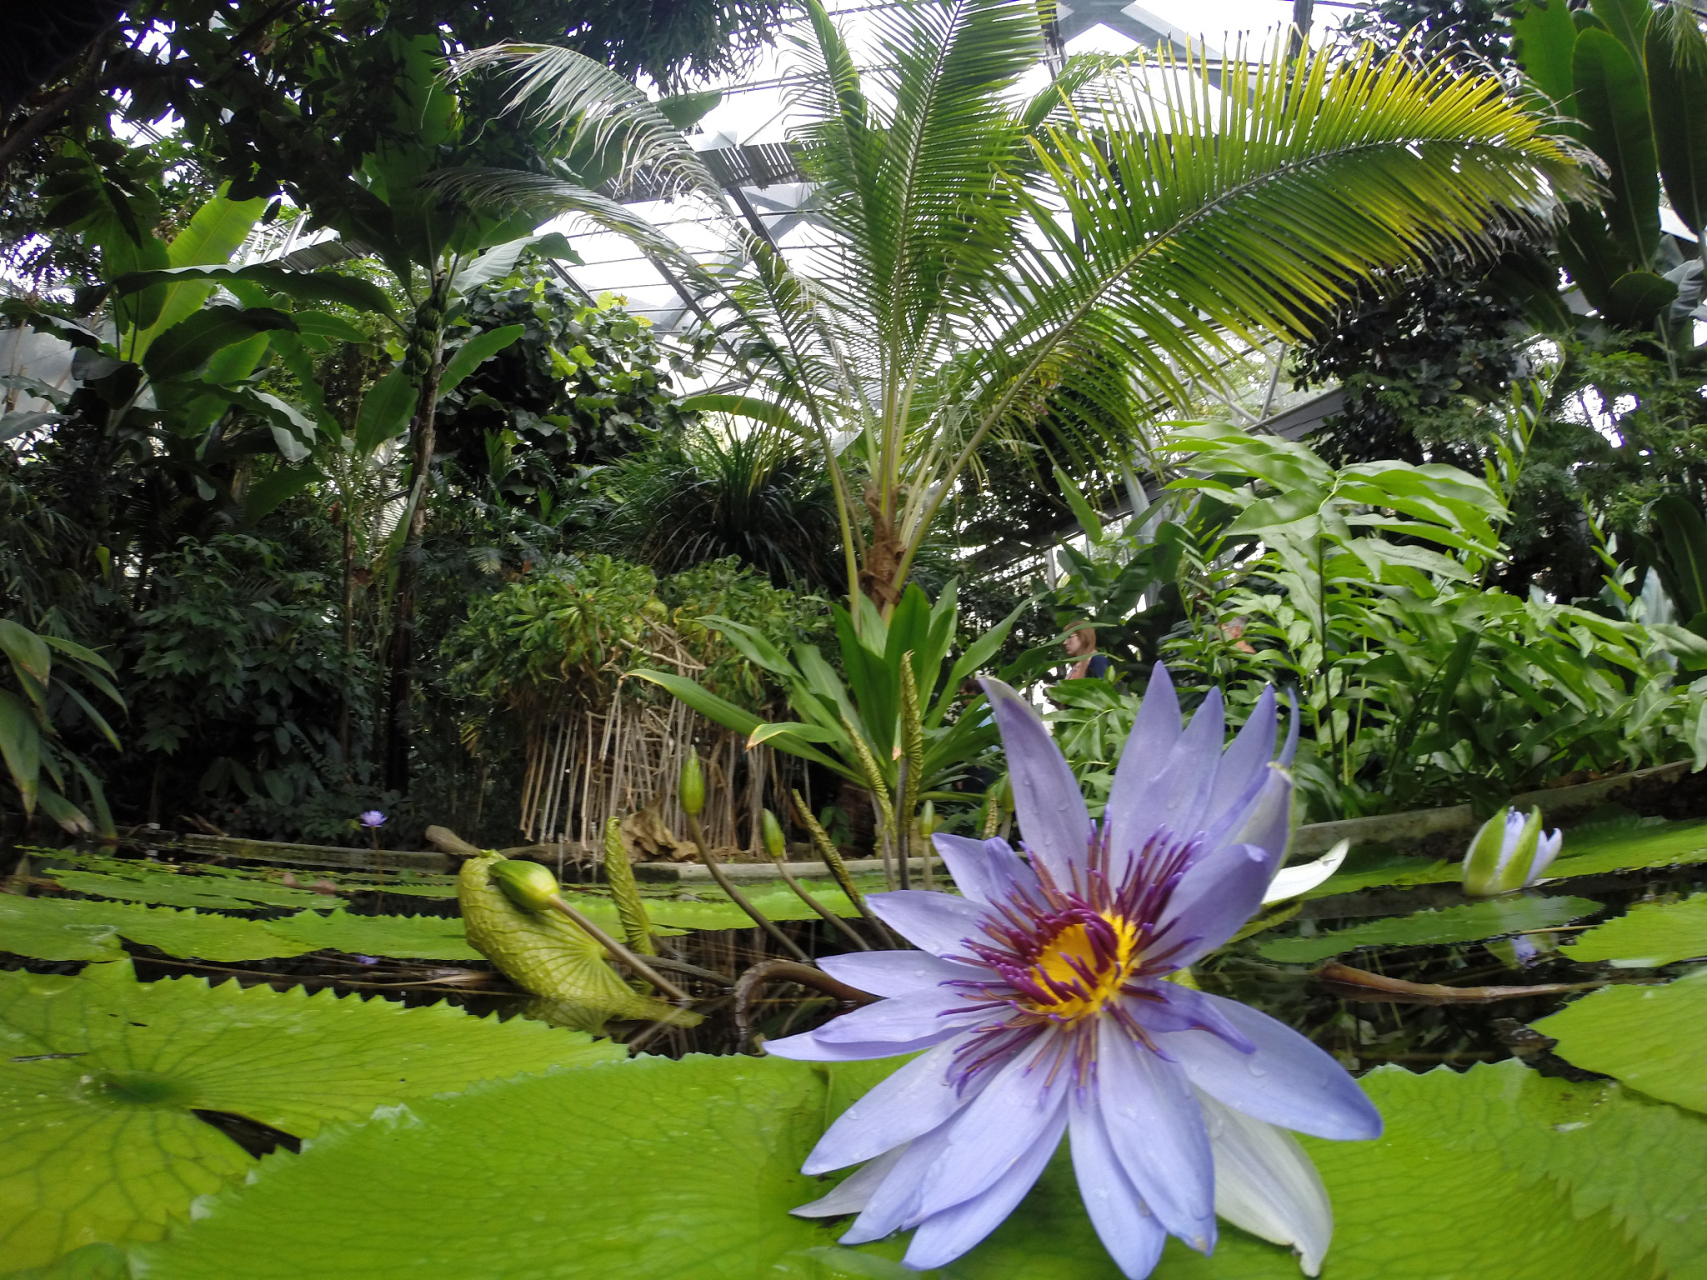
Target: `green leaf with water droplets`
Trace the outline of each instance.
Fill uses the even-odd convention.
[[[893,1063],[815,1065],[737,1057],[639,1060],[476,1090],[355,1128],[330,1131],[299,1156],[268,1156],[251,1184],[222,1194],[168,1242],[137,1251],[150,1280],[229,1280],[232,1259],[243,1258],[244,1280],[412,1280],[421,1275],[574,1280],[597,1276],[704,1280],[1120,1280],[1087,1221],[1063,1153],[1008,1222],[964,1258],[938,1272],[909,1273],[897,1266],[905,1236],[850,1250],[835,1243],[847,1222],[793,1219],[785,1210],[824,1193],[827,1183],[795,1172],[828,1121]],[[1576,1162],[1622,1158],[1601,1144],[1629,1140],[1629,1126],[1558,1132],[1582,1108],[1551,1104],[1512,1108],[1507,1074],[1381,1071],[1366,1082],[1389,1123],[1385,1138],[1365,1143],[1306,1142],[1334,1197],[1338,1232],[1323,1274],[1337,1280],[1653,1280],[1652,1249],[1683,1202],[1663,1199],[1638,1223],[1640,1181],[1623,1191],[1615,1173],[1589,1169],[1581,1199],[1563,1177]],[[1299,1267],[1289,1252],[1226,1227],[1212,1259],[1170,1243],[1155,1280],[1295,1280]],[[446,1167],[459,1172],[457,1214],[420,1214],[419,1188]],[[1698,1172],[1705,1148],[1680,1142],[1660,1153]],[[1484,1117],[1498,1104],[1502,1128],[1490,1133]]]
[[[1632,906],[1627,914],[1582,933],[1573,944],[1562,949],[1561,955],[1582,962],[1609,961],[1614,968],[1656,968],[1687,959],[1707,957],[1707,894],[1698,894],[1676,903],[1639,903]]]
[[[172,956],[222,962],[254,960],[296,955],[315,949],[311,943],[289,939],[272,931],[262,922],[223,915],[119,903],[48,897],[26,898],[0,895],[0,950],[50,961],[109,960],[123,956],[121,939],[152,946]]]
[[[366,1119],[374,1109],[459,1090],[478,1080],[509,1077],[621,1055],[622,1049],[536,1023],[473,1018],[445,1004],[412,1010],[386,1001],[206,983],[194,977],[138,984],[128,963],[94,965],[77,977],[0,972],[0,1256],[13,1266],[37,1266],[89,1242],[158,1239],[172,1221],[186,1217],[192,1199],[229,1185],[255,1167],[255,1161],[227,1135],[196,1117],[195,1110],[232,1113],[302,1139],[329,1123]]]
[[[1642,1093],[1698,1112],[1707,1113],[1707,973],[1707,968],[1665,985],[1616,985],[1587,994],[1553,1015],[1532,1024],[1537,1031],[1558,1041],[1556,1053],[1578,1067],[1611,1076]]]

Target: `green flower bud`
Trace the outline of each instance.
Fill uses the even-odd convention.
[[[763,809],[761,826],[764,846],[771,857],[780,860],[784,857],[786,848],[784,834],[777,817],[769,808]]]
[[[926,837],[931,836],[934,832],[936,824],[936,818],[933,801],[926,800],[922,806],[918,819],[921,833]]]
[[[503,859],[492,864],[488,870],[489,877],[516,906],[531,913],[541,912],[549,908],[553,899],[559,895],[560,887],[556,878],[546,867],[538,863],[524,860]]]
[[[679,796],[683,809],[688,815],[696,817],[703,811],[705,797],[705,783],[697,752],[690,752],[683,766],[680,777]]]

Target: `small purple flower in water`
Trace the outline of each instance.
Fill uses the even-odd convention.
[[[363,828],[375,829],[384,825],[387,819],[385,814],[378,810],[369,810],[361,813],[357,820]]]
[[[1265,691],[1248,723],[1224,753],[1222,701],[1214,690],[1184,730],[1170,679],[1159,663],[1124,750],[1102,824],[1092,824],[1073,775],[1036,714],[1005,684],[984,682],[1005,743],[1026,860],[1004,842],[937,836],[935,843],[965,896],[909,891],[871,896],[874,911],[922,950],[826,956],[824,970],[885,999],[806,1033],[766,1044],[778,1056],[832,1062],[926,1051],[852,1106],[826,1132],[802,1169],[812,1175],[869,1161],[824,1198],[795,1211],[810,1216],[859,1213],[842,1242],[855,1245],[914,1228],[904,1263],[915,1270],[941,1267],[972,1248],[1007,1217],[1039,1177],[1066,1132],[1083,1201],[1103,1243],[1128,1278],[1149,1275],[1170,1232],[1206,1253],[1216,1242],[1216,1213],[1266,1239],[1297,1246],[1306,1272],[1317,1275],[1333,1226],[1321,1179],[1288,1129],[1336,1139],[1376,1138],[1382,1121],[1359,1087],[1330,1056],[1284,1025],[1239,1003],[1190,989],[1167,978],[1224,943],[1258,908],[1287,843],[1295,723],[1277,763],[1274,691]]]

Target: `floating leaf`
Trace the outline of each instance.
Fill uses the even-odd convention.
[[[1605,1081],[1576,1082],[1541,1075],[1516,1060],[1473,1066],[1465,1076],[1453,1076],[1445,1067],[1421,1076],[1385,1067],[1365,1080],[1387,1117],[1403,1117],[1407,1124],[1431,1124],[1441,1144],[1467,1150],[1495,1152],[1525,1185],[1546,1177],[1568,1189],[1573,1210],[1582,1216],[1607,1210],[1628,1228],[1642,1250],[1658,1249],[1663,1272],[1673,1280],[1707,1280],[1707,1119]]]
[[[690,1058],[676,1063],[643,1059],[488,1088],[382,1115],[366,1128],[329,1130],[300,1156],[277,1154],[264,1161],[252,1184],[205,1201],[196,1221],[166,1242],[137,1251],[150,1280],[229,1280],[233,1259],[242,1259],[244,1280],[403,1280],[424,1274],[578,1280],[591,1276],[907,1280],[897,1263],[904,1239],[851,1249],[834,1244],[846,1223],[792,1219],[785,1210],[822,1193],[826,1185],[795,1172],[827,1122],[893,1063],[826,1065],[740,1058]],[[1642,1207],[1640,1177],[1621,1183],[1622,1163],[1657,1150],[1607,1151],[1608,1167],[1584,1169],[1582,1195],[1573,1201],[1553,1179],[1637,1131],[1656,1142],[1666,1135],[1643,1113],[1635,1130],[1615,1113],[1566,1133],[1586,1104],[1561,1102],[1549,1095],[1513,1110],[1516,1067],[1475,1073],[1379,1071],[1366,1082],[1390,1127],[1377,1143],[1308,1142],[1334,1198],[1337,1228],[1325,1273],[1335,1280],[1438,1280],[1442,1278],[1649,1280],[1655,1270],[1645,1248],[1662,1238],[1681,1248],[1700,1226],[1669,1221],[1683,1203],[1674,1195]],[[1119,1280],[1084,1215],[1066,1158],[1057,1157],[1036,1190],[988,1241],[929,1280]],[[1299,1268],[1289,1252],[1224,1227],[1215,1256],[1205,1259],[1171,1241],[1155,1280],[1296,1280]],[[420,1189],[448,1168],[458,1171],[457,1213],[421,1214]],[[1683,1165],[1679,1182],[1699,1186],[1704,1149],[1681,1132],[1664,1153]],[[1502,1104],[1501,1131],[1464,1132]],[[1645,1232],[1638,1248],[1620,1215]]]
[[[461,919],[432,916],[367,916],[336,910],[326,914],[313,910],[265,923],[268,930],[313,950],[333,949],[349,953],[412,959],[480,960],[484,957],[467,943]]]
[[[1707,1060],[1707,969],[1669,984],[1613,986],[1591,993],[1532,1025],[1536,1030],[1559,1041],[1556,1052],[1576,1066],[1611,1076],[1652,1097],[1707,1114],[1707,1073],[1701,1065]]]
[[[1275,939],[1260,946],[1259,955],[1283,963],[1311,963],[1363,946],[1386,945],[1393,946],[1462,943],[1561,925],[1601,910],[1601,904],[1586,899],[1523,896],[1497,899],[1438,910],[1422,910],[1409,915],[1374,920],[1312,936]]]
[[[184,874],[173,871],[157,869],[133,877],[79,870],[51,872],[52,878],[72,892],[128,901],[211,910],[251,910],[267,905],[300,907],[326,903],[323,895],[256,879],[245,879]]]
[[[255,960],[295,955],[316,949],[311,943],[286,938],[257,921],[195,911],[49,897],[26,898],[0,895],[0,950],[52,961],[95,961],[116,959],[124,954],[120,939],[155,947],[172,956],[220,962]]]
[[[0,1256],[19,1266],[37,1266],[87,1242],[158,1239],[170,1221],[185,1215],[193,1198],[232,1183],[256,1164],[230,1137],[195,1116],[197,1110],[232,1113],[303,1139],[328,1123],[366,1118],[376,1108],[457,1090],[481,1079],[508,1077],[620,1055],[620,1049],[535,1023],[472,1018],[446,1005],[411,1010],[386,1001],[205,983],[192,978],[138,984],[128,963],[92,966],[80,977],[0,973]]]
[[[1562,954],[1580,962],[1607,961],[1617,968],[1656,968],[1681,960],[1707,956],[1707,894],[1697,894],[1678,903],[1651,904],[1642,902],[1631,907],[1629,913],[1583,933],[1574,944],[1563,949]]]
[[[1563,850],[1546,874],[1555,879],[1619,871],[1645,869],[1707,861],[1707,821],[1665,822],[1649,818],[1595,824],[1566,832]],[[1450,882],[1460,879],[1461,860],[1429,860],[1420,857],[1355,849],[1342,870],[1306,894],[1305,898],[1319,898],[1368,888]]]
[[[1695,863],[1707,861],[1707,821],[1653,823],[1650,819],[1640,821],[1599,824],[1567,833],[1561,853],[1546,874],[1558,878]]]
[[[680,900],[647,900],[647,914],[656,923],[687,929],[721,930],[754,927],[751,918],[719,891],[708,888],[694,891],[699,901]],[[742,890],[755,907],[770,919],[781,921],[819,918],[787,885],[776,883]],[[843,917],[856,917],[858,913],[838,887],[826,882],[802,881],[802,886],[829,910]]]

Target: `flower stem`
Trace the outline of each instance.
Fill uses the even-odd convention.
[[[726,895],[762,929],[803,964],[811,965],[812,961],[806,953],[753,905],[733,884],[719,861],[711,852],[704,838],[703,830],[696,815],[686,814],[686,819],[690,834],[703,862]]]

